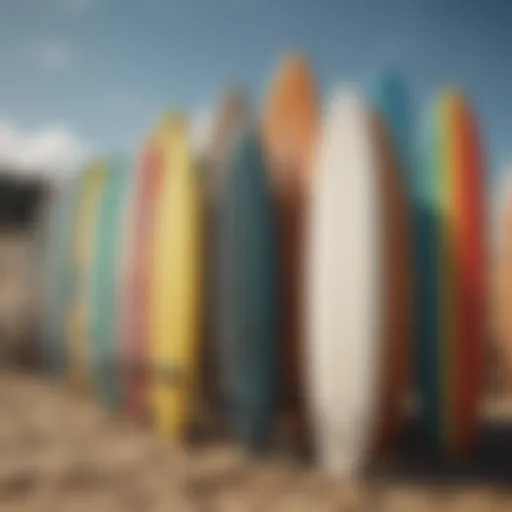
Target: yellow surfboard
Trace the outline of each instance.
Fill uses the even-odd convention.
[[[201,309],[200,189],[197,172],[193,160],[186,122],[179,116],[168,115],[155,137],[155,142],[162,148],[165,170],[155,208],[153,243],[150,258],[151,262],[149,300],[149,337],[151,370],[151,384],[150,389],[156,430],[161,436],[179,440],[183,435],[189,419],[194,393],[195,377],[198,361]]]
[[[107,170],[106,164],[98,161],[90,164],[83,172],[81,180],[80,191],[77,196],[77,201],[74,225],[74,238],[71,245],[73,270],[73,285],[70,309],[68,315],[68,334],[67,338],[68,352],[68,372],[71,388],[82,394],[90,394],[92,387],[92,379],[90,369],[90,335],[89,310],[91,286],[91,269],[100,198],[103,191]]]

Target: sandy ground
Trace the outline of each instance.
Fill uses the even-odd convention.
[[[472,460],[450,465],[428,458],[412,435],[406,437],[402,450],[407,456],[399,455],[392,460],[373,464],[367,476],[359,482],[348,482],[326,476],[302,463],[274,454],[260,461],[246,460],[232,444],[210,442],[186,448],[179,448],[157,439],[147,430],[121,418],[113,418],[86,401],[36,378],[4,373],[0,375],[0,511],[56,512],[61,511],[284,511],[402,511],[406,512],[441,511],[512,511],[512,448],[512,430],[505,426],[496,426],[484,435]]]

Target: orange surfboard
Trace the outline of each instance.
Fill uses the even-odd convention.
[[[479,400],[483,387],[483,379],[485,331],[485,270],[486,266],[485,245],[485,190],[483,157],[477,125],[471,107],[462,94],[456,92],[449,98],[447,108],[453,141],[454,188],[453,192],[454,206],[457,212],[454,225],[454,244],[457,269],[456,284],[454,293],[458,318],[457,339],[453,347],[457,353],[454,361],[453,384],[451,389],[453,406],[450,432],[452,439],[451,446],[455,453],[464,454],[470,449],[476,436]]]
[[[271,180],[275,196],[278,224],[280,263],[282,282],[280,296],[282,300],[283,322],[281,366],[282,383],[279,403],[295,441],[304,441],[307,433],[304,410],[304,377],[302,369],[303,358],[300,320],[301,316],[301,306],[303,265],[302,261],[305,212],[305,198],[309,188],[312,152],[316,138],[318,119],[318,107],[315,83],[305,58],[300,55],[290,55],[284,59],[278,68],[269,90],[262,120],[264,149],[270,166]]]

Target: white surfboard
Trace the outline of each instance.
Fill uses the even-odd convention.
[[[313,434],[321,467],[329,472],[347,475],[357,472],[364,463],[372,442],[377,398],[376,390],[380,333],[379,230],[378,175],[372,143],[370,121],[367,110],[357,90],[337,90],[329,103],[322,122],[314,166],[308,225],[306,323],[307,344],[306,361],[309,379],[309,401],[311,408]]]

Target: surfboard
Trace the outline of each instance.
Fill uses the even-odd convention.
[[[199,392],[200,396],[198,400],[202,411],[198,415],[204,415],[204,423],[209,426],[222,424],[224,419],[222,412],[224,408],[224,402],[220,376],[218,372],[218,341],[216,337],[216,305],[218,298],[218,266],[216,257],[218,253],[218,218],[220,214],[222,196],[226,180],[227,161],[240,128],[248,117],[249,108],[245,92],[241,89],[233,87],[220,98],[214,117],[209,139],[205,145],[204,152],[201,156],[203,196],[204,200],[203,216],[205,257],[204,264],[205,293],[204,298],[204,326],[201,356]]]
[[[446,262],[447,277],[445,281],[446,299],[453,301],[443,310],[447,337],[442,348],[445,356],[444,372],[445,394],[444,405],[446,414],[443,425],[444,441],[449,451],[456,455],[467,454],[474,443],[477,430],[478,402],[483,388],[483,373],[485,326],[484,282],[485,278],[485,230],[483,158],[476,122],[468,102],[460,91],[446,92],[440,101],[446,136],[446,169],[445,174],[447,182],[444,195],[446,216],[443,220],[447,226],[444,244],[452,250],[446,255],[453,260]]]
[[[249,117],[249,102],[246,94],[243,89],[234,87],[226,92],[219,103],[219,106],[214,119],[211,136],[210,144],[205,155],[207,166],[206,182],[208,189],[207,195],[215,200],[221,200],[216,198],[221,197],[226,183],[227,164],[235,143],[240,133],[240,129],[247,121]]]
[[[306,268],[307,278],[306,312],[307,324],[306,360],[308,372],[308,400],[310,404],[312,429],[316,450],[321,467],[329,472],[348,475],[358,472],[364,464],[371,449],[377,415],[377,389],[380,352],[379,347],[383,332],[380,233],[379,172],[368,111],[359,92],[354,89],[340,89],[335,92],[329,102],[321,126],[312,175]]]
[[[70,308],[68,313],[67,328],[68,369],[71,388],[80,393],[90,394],[92,390],[92,377],[90,365],[91,330],[90,315],[91,271],[100,200],[103,189],[107,171],[107,167],[103,161],[97,161],[87,166],[82,175],[77,193],[77,198],[74,222],[74,233],[72,243],[72,258],[73,272]]]
[[[121,218],[119,224],[120,229],[116,275],[117,280],[115,318],[116,343],[119,360],[119,406],[123,413],[127,414],[130,418],[138,421],[141,417],[137,417],[129,407],[128,392],[129,363],[128,342],[131,333],[129,319],[132,313],[131,306],[132,306],[131,285],[133,252],[135,248],[134,240],[135,230],[135,199],[138,188],[138,177],[141,165],[140,156],[134,156],[130,164],[130,169],[124,197]]]
[[[441,449],[449,447],[452,435],[451,428],[451,413],[456,406],[452,391],[455,380],[453,374],[457,367],[457,350],[456,345],[460,335],[460,319],[458,309],[456,305],[456,293],[458,268],[456,254],[456,243],[454,233],[455,226],[458,222],[458,213],[455,203],[454,191],[456,186],[455,151],[451,121],[447,115],[448,98],[443,97],[438,105],[438,152],[439,150],[437,173],[438,188],[439,224],[438,254],[439,262],[439,283],[438,368],[440,396],[439,411],[439,436]]]
[[[385,192],[384,218],[389,222],[389,234],[383,237],[386,243],[387,264],[391,267],[384,273],[389,277],[386,289],[391,295],[386,302],[390,310],[386,317],[388,338],[384,343],[382,379],[381,411],[379,415],[381,430],[377,435],[377,444],[380,449],[390,450],[396,442],[403,421],[405,399],[413,384],[412,379],[419,373],[412,370],[419,364],[412,333],[420,326],[419,317],[422,313],[419,291],[422,255],[419,250],[419,242],[414,238],[418,231],[416,224],[422,208],[417,196],[418,179],[414,156],[413,129],[410,97],[405,82],[400,74],[393,70],[386,70],[376,77],[368,93],[369,102],[374,113],[374,126],[378,151],[383,164],[384,179],[382,188]],[[396,279],[398,285],[392,284]]]
[[[70,253],[70,243],[72,236],[72,227],[73,211],[76,200],[75,193],[78,180],[74,177],[69,179],[52,190],[52,196],[49,201],[46,220],[45,270],[43,278],[44,282],[44,315],[43,322],[44,326],[42,355],[45,367],[51,377],[61,381],[66,376],[66,317],[69,305]]]
[[[150,356],[149,343],[149,284],[151,269],[155,207],[165,169],[163,165],[159,144],[164,142],[166,119],[164,118],[152,138],[150,138],[142,150],[137,169],[133,176],[134,186],[132,197],[129,244],[124,284],[127,296],[121,319],[122,325],[121,330],[124,334],[121,341],[124,364],[124,404],[129,415],[142,421],[147,421],[151,415],[150,389],[148,379],[148,373]]]
[[[90,309],[91,313],[91,359],[94,389],[100,403],[110,410],[118,410],[122,403],[121,347],[117,327],[117,311],[120,306],[120,297],[118,293],[119,268],[121,264],[121,248],[126,201],[131,175],[131,165],[127,159],[117,158],[108,161],[108,173],[105,179],[104,191],[99,202],[98,225],[93,252],[91,283],[92,288]]]
[[[390,128],[382,116],[376,112],[371,112],[370,117],[373,134],[373,145],[377,161],[380,213],[381,273],[382,306],[380,313],[381,320],[380,357],[378,366],[377,405],[375,436],[375,450],[380,451],[390,451],[396,443],[405,415],[405,405],[410,382],[413,323],[413,270],[412,231],[406,196],[406,187],[403,180],[398,151],[394,145]]]
[[[484,219],[484,199],[485,190],[482,153],[475,121],[468,103],[459,91],[447,91],[439,96],[434,104],[431,127],[430,160],[434,196],[433,203],[437,213],[437,251],[435,288],[436,292],[435,331],[427,350],[430,357],[422,390],[427,407],[424,411],[424,423],[427,433],[440,452],[450,455],[466,455],[470,450],[476,437],[478,401],[483,387],[484,336],[485,324],[484,289],[485,252]]]
[[[244,448],[252,453],[263,449],[268,441],[275,416],[277,385],[278,325],[279,318],[278,297],[277,243],[270,185],[259,132],[255,127],[248,125],[241,130],[228,160],[218,229],[219,243],[218,271],[219,281],[217,308],[217,318],[219,362],[219,372],[225,397],[226,412],[231,432]]]
[[[418,171],[414,163],[415,155],[414,131],[411,98],[404,79],[399,73],[393,70],[386,70],[376,77],[368,94],[370,105],[385,121],[400,164],[399,170],[406,192],[406,200],[412,201],[416,192],[418,176]]]
[[[288,436],[304,442],[307,434],[304,392],[303,349],[301,322],[302,272],[303,268],[304,198],[308,191],[311,168],[311,160],[317,129],[317,101],[314,81],[304,56],[294,54],[286,57],[278,67],[269,89],[262,120],[264,148],[269,161],[269,170],[276,202],[278,229],[281,284],[280,296],[282,301],[281,309],[283,317],[282,348],[280,357],[281,395],[282,408],[288,416]]]
[[[498,374],[496,380],[502,380],[506,386],[509,381],[508,376],[512,367],[512,318],[510,314],[512,302],[512,269],[511,265],[512,245],[512,166],[508,165],[502,172],[503,178],[497,181],[496,190],[491,196],[493,200],[492,222],[493,226],[492,241],[491,279],[492,277],[491,300],[489,310],[491,317],[490,325],[491,329],[491,339],[493,343],[493,351],[500,364],[495,364],[494,372]]]
[[[191,150],[186,122],[179,116],[174,116],[168,120],[169,136],[166,140],[162,156],[165,170],[156,204],[153,246],[151,250],[151,262],[149,320],[149,338],[151,366],[151,391],[153,400],[155,428],[160,435],[173,439],[180,439],[186,434],[195,386],[198,362],[202,293],[202,283],[201,224],[200,186]]]
[[[416,340],[418,360],[418,387],[421,405],[420,420],[424,437],[431,449],[440,447],[440,400],[441,394],[439,372],[439,325],[441,269],[439,258],[439,240],[441,236],[439,196],[439,176],[441,136],[438,127],[438,113],[435,107],[431,107],[427,113],[423,136],[423,141],[419,160],[421,171],[417,176],[415,200],[417,215],[415,227],[418,259],[417,264],[419,268],[417,284],[418,311],[416,331]]]

